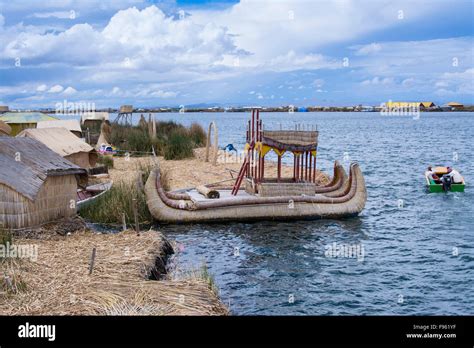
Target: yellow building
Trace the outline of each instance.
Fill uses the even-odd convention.
[[[448,105],[447,106],[451,107],[453,109],[458,110],[462,110],[464,107],[464,105],[460,103],[456,102],[450,102],[446,104]]]
[[[387,109],[399,109],[414,108],[418,108],[422,110],[432,108],[436,106],[435,103],[428,101],[430,102],[396,102],[390,101],[385,103]]]

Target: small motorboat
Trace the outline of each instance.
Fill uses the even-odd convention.
[[[461,175],[461,182],[454,183],[451,176],[447,174],[449,174],[449,167],[438,166],[431,169],[431,173],[428,169],[425,173],[425,178],[428,189],[430,193],[443,192],[449,192],[447,191],[456,192],[464,192],[465,186],[465,180]],[[434,173],[438,179],[432,177]],[[453,167],[452,170],[456,170]]]
[[[111,189],[113,182],[111,181],[109,182],[101,183],[89,186],[84,189],[78,189],[77,194],[77,202],[76,204],[77,208],[81,208],[87,205]]]

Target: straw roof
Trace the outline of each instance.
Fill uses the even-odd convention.
[[[0,121],[0,136],[5,135],[10,135],[11,131],[11,127],[6,123],[4,121]]]
[[[57,118],[51,116],[40,112],[6,112],[0,116],[0,121],[3,121],[7,123],[12,123],[16,124],[21,123],[36,123],[40,121],[57,120]]]
[[[77,132],[82,132],[81,125],[80,127],[80,122],[77,120],[72,119],[70,120],[57,120],[41,121],[37,123],[37,127],[38,129],[49,128],[64,128],[70,131]]]
[[[284,130],[279,131],[263,131],[263,136],[262,143],[271,147],[289,151],[304,151],[315,150],[317,146],[318,142],[318,131],[302,131]]]
[[[82,114],[81,119],[81,123],[84,123],[84,121],[89,120],[98,120],[102,121],[109,120],[109,113],[107,112],[86,112]]]
[[[75,174],[86,175],[86,171],[63,158],[40,142],[34,139],[26,138],[0,137],[0,169],[0,184],[3,184],[18,192],[25,197],[33,201],[46,180],[48,176],[70,175]]]
[[[91,146],[77,137],[65,128],[43,128],[41,129],[26,129],[16,136],[19,137],[24,137],[36,139],[58,154],[64,157],[73,154],[81,152],[88,152],[95,151]]]

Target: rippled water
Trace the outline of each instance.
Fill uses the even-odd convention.
[[[381,116],[377,113],[263,113],[262,117],[267,128],[293,127],[295,123],[317,124],[319,129],[318,168],[327,171],[332,171],[333,160],[338,159],[348,166],[347,156],[359,162],[366,179],[368,198],[366,208],[359,217],[343,220],[209,224],[159,226],[165,234],[181,243],[184,248],[179,257],[182,264],[198,267],[205,261],[219,286],[222,298],[236,315],[266,315],[411,314],[474,314],[474,191],[470,185],[474,180],[474,157],[473,153],[474,113],[422,113],[419,120],[400,116]],[[187,124],[196,121],[206,127],[212,119],[218,122],[220,146],[232,143],[242,149],[246,121],[249,115],[240,113],[214,114],[157,114],[159,119],[173,119]],[[448,164],[458,168],[467,181],[466,193],[430,194],[425,192],[423,172],[428,164]],[[335,244],[363,248],[364,258],[326,257],[327,246]]]

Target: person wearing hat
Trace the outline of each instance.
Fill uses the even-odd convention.
[[[461,184],[462,182],[462,177],[458,171],[450,167],[447,167],[447,173],[446,175],[450,176],[452,180],[452,183],[457,184]]]

